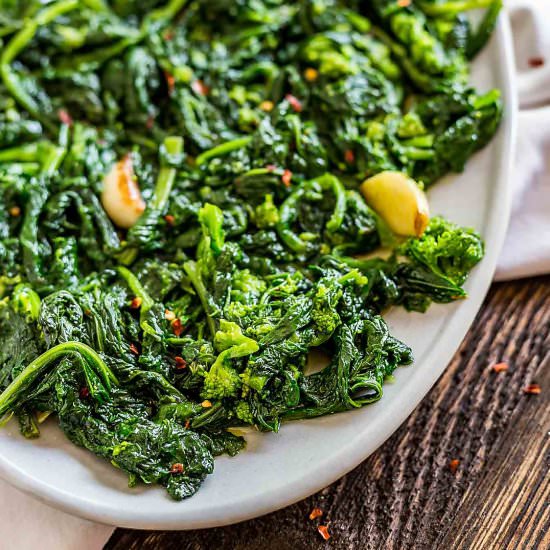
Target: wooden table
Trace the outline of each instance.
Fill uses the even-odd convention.
[[[400,429],[374,454],[344,478],[302,502],[264,517],[225,528],[186,532],[146,532],[117,529],[105,548],[111,550],[146,549],[314,549],[328,547],[347,549],[537,549],[550,548],[550,324],[550,277],[493,285],[473,326],[452,362],[435,386]],[[327,524],[332,538],[325,543],[316,529],[319,524]],[[323,509],[323,517],[312,522],[308,517],[314,506]],[[535,382],[542,388],[541,394],[525,393],[524,389]],[[490,366],[506,361],[509,370],[497,373]],[[450,463],[457,460],[455,472]]]

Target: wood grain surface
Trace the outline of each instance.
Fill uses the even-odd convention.
[[[325,547],[348,549],[544,549],[550,547],[550,277],[493,285],[471,330],[448,368],[431,391],[402,426],[380,449],[344,478],[302,502],[258,519],[223,528],[182,532],[150,532],[117,529],[105,548],[109,550],[148,549],[315,549]],[[331,537],[326,543],[316,529],[327,524]],[[323,511],[323,517],[310,521],[309,514],[315,506]],[[541,385],[541,394],[524,392],[531,383]],[[490,366],[504,361],[509,369],[497,373]]]

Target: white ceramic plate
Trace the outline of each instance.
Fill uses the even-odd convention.
[[[104,523],[134,528],[173,529],[203,528],[233,523],[271,512],[308,496],[350,471],[376,449],[396,430],[437,380],[458,347],[481,305],[492,278],[509,217],[509,180],[514,141],[516,104],[513,77],[513,56],[508,21],[503,15],[491,43],[476,60],[473,69],[472,81],[481,90],[497,87],[502,90],[505,104],[504,120],[497,136],[489,147],[471,159],[465,172],[437,184],[429,194],[432,212],[442,214],[456,222],[477,228],[485,237],[487,254],[467,283],[468,299],[451,305],[431,307],[426,315],[394,310],[387,318],[393,334],[412,346],[416,359],[414,366],[397,369],[395,383],[384,386],[384,398],[376,404],[352,412],[284,425],[279,434],[250,434],[246,451],[234,458],[222,457],[216,460],[215,472],[194,497],[179,503],[170,500],[163,488],[151,487],[127,488],[125,476],[110,465],[68,442],[54,422],[46,423],[41,438],[29,442],[19,435],[17,425],[13,422],[0,432],[0,476],[17,487],[45,502],[71,513]]]

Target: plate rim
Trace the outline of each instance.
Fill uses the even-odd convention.
[[[493,38],[496,42],[496,51],[502,62],[502,89],[505,99],[505,117],[499,131],[503,133],[502,157],[497,166],[499,177],[487,206],[490,212],[486,217],[485,240],[493,243],[483,259],[483,270],[476,275],[475,299],[461,304],[461,314],[452,316],[443,334],[453,333],[457,346],[444,347],[430,357],[430,363],[436,366],[431,377],[415,386],[412,398],[404,400],[407,405],[397,410],[386,410],[384,415],[387,422],[374,439],[362,437],[361,433],[338,452],[309,472],[289,496],[286,485],[266,493],[262,503],[252,500],[230,510],[218,505],[207,517],[202,517],[191,510],[181,516],[162,519],[149,517],[145,510],[140,518],[105,503],[88,499],[84,496],[77,497],[55,486],[36,479],[0,454],[0,478],[25,493],[48,505],[73,515],[104,524],[130,528],[174,530],[205,528],[228,525],[258,517],[290,505],[307,497],[342,477],[362,462],[394,433],[419,404],[447,367],[481,307],[494,275],[498,258],[503,245],[510,216],[512,166],[515,150],[518,106],[511,27],[507,15],[504,11],[500,16]]]

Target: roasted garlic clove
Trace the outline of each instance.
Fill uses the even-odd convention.
[[[400,172],[384,171],[368,179],[361,184],[360,189],[367,203],[387,224],[394,233],[404,236],[422,236],[429,222],[429,208],[426,196],[413,179]]]
[[[124,228],[130,228],[135,224],[145,209],[146,205],[142,197],[133,169],[131,158],[128,154],[121,160],[114,164],[109,172],[105,175],[101,201],[103,207],[112,221],[119,227]]]

